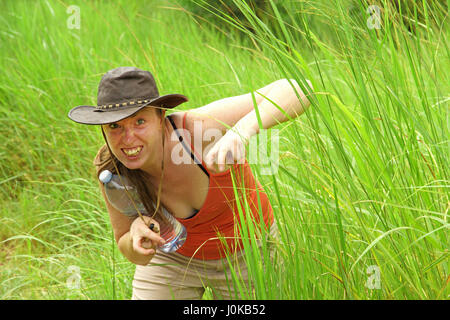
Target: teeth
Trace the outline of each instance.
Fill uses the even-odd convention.
[[[136,155],[141,151],[142,147],[140,147],[142,146],[130,149],[122,149],[126,155],[130,156],[134,156]]]

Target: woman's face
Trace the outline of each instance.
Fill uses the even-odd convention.
[[[120,162],[130,169],[141,169],[147,166],[151,166],[157,159],[156,155],[161,153],[161,115],[155,108],[147,107],[141,110],[132,116],[117,122],[108,124],[102,126],[112,152]]]

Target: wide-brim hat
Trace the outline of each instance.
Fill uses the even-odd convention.
[[[75,107],[69,111],[68,116],[71,120],[81,124],[98,125],[116,122],[126,118],[134,114],[145,107],[152,106],[167,109],[173,108],[184,102],[189,101],[186,96],[179,94],[169,94],[160,96],[153,76],[150,72],[133,67],[120,67],[109,71],[103,76],[98,87],[97,102],[97,106],[90,106],[84,105]]]

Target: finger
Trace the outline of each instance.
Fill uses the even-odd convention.
[[[147,248],[143,247],[142,242],[143,238],[135,237],[133,239],[133,250],[138,253],[143,255],[147,255],[154,254],[155,252],[155,251],[151,245],[150,248]],[[148,247],[147,243],[146,246],[147,247]]]
[[[217,164],[220,172],[225,171],[226,157],[228,151],[230,151],[226,149],[228,148],[221,148],[218,153],[217,158]]]
[[[158,228],[158,233],[155,232],[150,230],[151,229],[147,229],[144,236],[145,238],[151,241],[156,245],[154,246],[160,246],[164,244],[165,242],[164,238],[161,237],[159,233],[159,225],[154,224],[154,229]]]
[[[234,155],[237,153],[230,151],[232,150],[228,150],[228,152],[226,154],[225,159],[225,163],[228,165],[232,165],[234,163],[235,157]]]
[[[150,254],[154,253],[155,251],[155,247],[153,243],[149,240],[143,239],[141,242],[141,246],[146,249],[150,249]]]
[[[156,252],[156,248],[161,244],[160,242],[156,242],[146,238],[142,237],[143,238],[138,238],[136,242],[134,242],[134,247],[136,252],[137,252],[144,255],[148,255],[155,254]]]
[[[213,147],[210,151],[205,158],[205,163],[208,169],[215,170],[214,165],[215,161],[217,157],[217,148],[215,147]]]
[[[142,238],[144,238],[151,241],[155,244],[155,247],[165,244],[165,240],[160,236],[159,232],[157,233],[153,231],[147,226],[143,226],[143,227],[139,229],[138,235]],[[159,230],[159,223],[154,220],[153,219],[154,228],[158,228]]]
[[[141,243],[141,247],[145,248],[146,249],[152,249],[154,247],[152,242],[150,240],[143,238],[145,239],[142,239]]]
[[[245,162],[245,147],[241,144],[240,144],[237,149],[236,156],[236,163],[240,164],[244,164]]]

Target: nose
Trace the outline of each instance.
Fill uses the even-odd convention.
[[[131,145],[133,141],[135,136],[133,128],[125,127],[123,131],[123,135],[122,137],[124,144]]]

